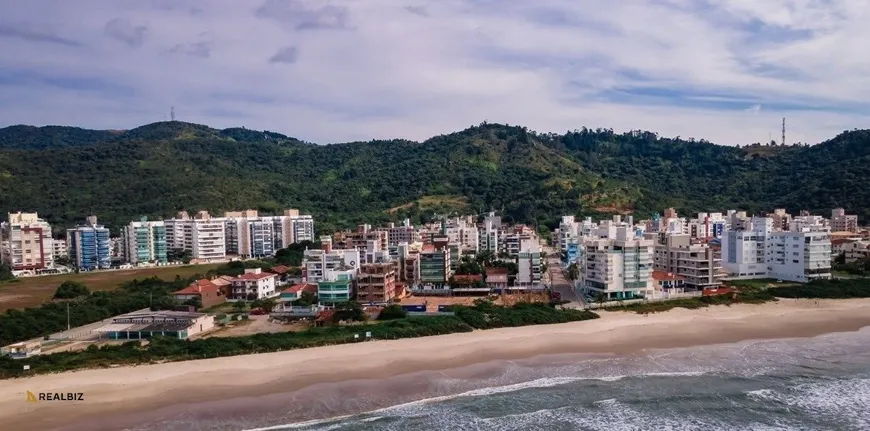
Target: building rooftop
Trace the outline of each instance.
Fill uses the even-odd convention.
[[[217,285],[210,280],[206,279],[201,279],[195,281],[188,286],[182,289],[172,293],[175,295],[189,295],[207,293],[216,293],[220,290],[220,286]]]
[[[487,269],[486,267],[486,272],[487,276],[494,275],[506,275],[508,274],[508,270],[507,268],[495,267],[488,267]]]
[[[684,278],[676,274],[668,272],[662,271],[653,271],[652,275],[654,280],[659,281],[671,281],[684,280]]]
[[[283,265],[276,265],[269,271],[275,274],[283,275],[287,273],[291,268],[287,266]]]
[[[316,293],[317,289],[317,284],[309,283],[299,283],[301,284],[296,284],[286,289],[282,290],[282,293],[286,293],[299,294],[306,291],[313,293]]]
[[[233,282],[242,281],[251,281],[263,279],[268,278],[273,278],[278,275],[271,273],[246,273],[232,279]]]

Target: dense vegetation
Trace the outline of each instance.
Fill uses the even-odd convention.
[[[71,225],[93,212],[115,229],[141,215],[168,217],[176,211],[206,209],[215,212],[251,208],[271,213],[292,206],[317,217],[319,231],[326,232],[364,222],[375,223],[409,217],[415,220],[430,218],[433,212],[500,210],[508,220],[533,223],[553,228],[562,214],[589,215],[633,211],[642,217],[671,205],[681,212],[742,208],[753,211],[783,207],[793,212],[803,209],[823,212],[840,205],[866,219],[870,214],[870,192],[861,182],[870,176],[870,130],[849,131],[819,145],[735,147],[678,138],[664,138],[649,132],[580,129],[564,134],[539,134],[517,126],[485,124],[420,142],[396,140],[314,146],[276,133],[234,129],[219,130],[182,122],[160,122],[123,132],[17,126],[0,129],[0,211],[35,210],[59,227]]]
[[[770,293],[775,296],[785,298],[835,299],[862,298],[870,297],[870,280],[854,279],[836,279],[832,280],[815,280],[809,283],[788,287],[778,287],[769,289]]]
[[[302,332],[267,333],[244,337],[214,337],[189,341],[159,337],[144,346],[136,342],[100,347],[92,346],[82,352],[65,352],[37,356],[23,360],[0,358],[0,378],[8,378],[22,375],[22,364],[30,365],[32,373],[57,372],[83,368],[106,367],[115,364],[139,364],[162,360],[177,361],[280,351],[294,349],[356,342],[355,335],[371,332],[373,339],[396,339],[465,332],[482,329],[587,320],[597,318],[597,314],[587,311],[557,309],[544,304],[518,304],[512,307],[502,307],[483,300],[471,307],[455,306],[456,316],[439,316],[409,317],[368,324],[348,326],[316,327]]]
[[[177,305],[170,293],[186,286],[189,281],[179,279],[169,282],[154,277],[149,279],[136,280],[123,284],[120,289],[110,292],[99,291],[79,296],[80,287],[65,284],[61,288],[61,297],[78,297],[71,301],[46,303],[37,308],[28,308],[23,310],[11,309],[0,315],[0,346],[52,334],[67,329],[67,308],[69,304],[69,324],[73,327],[89,324],[117,315],[151,307],[155,309],[172,309]]]

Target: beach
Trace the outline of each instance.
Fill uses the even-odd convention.
[[[679,309],[649,315],[621,312],[601,312],[601,319],[573,323],[509,328],[391,341],[374,341],[273,353],[131,367],[89,370],[0,381],[0,417],[6,429],[72,430],[131,429],[158,416],[173,417],[195,410],[197,405],[223,406],[196,414],[236,416],[237,409],[250,410],[260,399],[263,410],[277,408],[265,399],[284,404],[288,398],[263,398],[295,393],[308,388],[345,382],[347,394],[357,394],[374,380],[416,375],[414,385],[425,385],[419,372],[439,372],[460,379],[478,378],[487,372],[485,368],[466,368],[473,365],[564,355],[629,355],[645,351],[763,340],[814,337],[824,334],[856,331],[870,324],[870,299],[842,300],[808,300],[802,299],[756,305],[742,304],[693,310]],[[323,407],[319,411],[356,413],[389,405],[391,390],[348,407]],[[83,401],[26,402],[26,392],[83,393]],[[403,402],[431,393],[433,388],[399,390]],[[318,404],[317,392],[308,391],[303,402]],[[227,400],[241,400],[228,407]],[[318,419],[301,415],[297,419]],[[297,394],[289,399],[300,402]]]

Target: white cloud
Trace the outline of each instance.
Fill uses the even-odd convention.
[[[398,137],[418,140],[485,121],[527,125],[534,130],[559,132],[585,126],[652,130],[662,135],[703,138],[726,145],[763,141],[788,116],[790,140],[815,142],[866,124],[870,84],[870,57],[863,55],[863,43],[870,35],[870,8],[849,0],[671,0],[604,2],[593,0],[441,0],[424,4],[413,0],[264,0],[256,3],[221,0],[178,3],[159,0],[137,2],[38,0],[12,3],[0,22],[43,29],[56,40],[71,40],[83,46],[0,35],[0,117],[5,124],[73,124],[87,127],[127,128],[162,119],[172,104],[180,119],[220,127],[239,126],[276,131],[320,143]],[[126,43],[118,43],[118,34],[128,36]],[[116,30],[107,38],[107,22]]]

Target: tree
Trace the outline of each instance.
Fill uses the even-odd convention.
[[[73,281],[65,281],[57,289],[53,297],[55,299],[73,299],[82,296],[86,296],[90,294],[89,290],[84,284]]]
[[[567,272],[567,278],[571,281],[575,281],[579,279],[580,277],[580,273],[578,264],[576,262],[572,262],[568,267]]]
[[[307,291],[303,291],[299,298],[293,302],[293,305],[298,306],[310,306],[318,303],[318,299],[315,293]]]
[[[337,304],[335,309],[335,313],[333,316],[333,322],[348,321],[365,321],[366,316],[362,306],[359,302],[352,300]]]
[[[396,304],[392,304],[385,307],[378,316],[378,320],[392,320],[405,318],[407,315],[407,311],[403,309],[400,305]]]
[[[0,263],[0,281],[3,281],[15,279],[14,274],[13,276],[11,268],[8,264],[4,263]]]
[[[245,310],[247,305],[245,301],[239,300],[233,304],[233,309],[237,312],[241,312]]]
[[[193,306],[194,308],[198,310],[198,309],[202,308],[201,296],[194,296],[184,301],[183,305],[189,306]]]
[[[181,262],[185,264],[189,264],[192,259],[192,254],[190,250],[179,248],[172,248],[167,253],[167,260],[170,262]]]
[[[71,265],[71,261],[69,257],[67,256],[59,256],[54,259],[54,263],[58,265],[65,266],[69,266]]]
[[[275,300],[271,298],[264,298],[262,299],[257,299],[253,301],[250,305],[251,308],[260,308],[267,312],[271,312],[275,305]]]
[[[595,299],[596,302],[600,308],[607,299],[607,296],[602,292],[600,292],[596,294]]]
[[[470,256],[466,255],[461,257],[459,266],[457,268],[456,274],[467,275],[473,275],[482,274],[485,272],[483,268],[478,261],[474,258]]]

